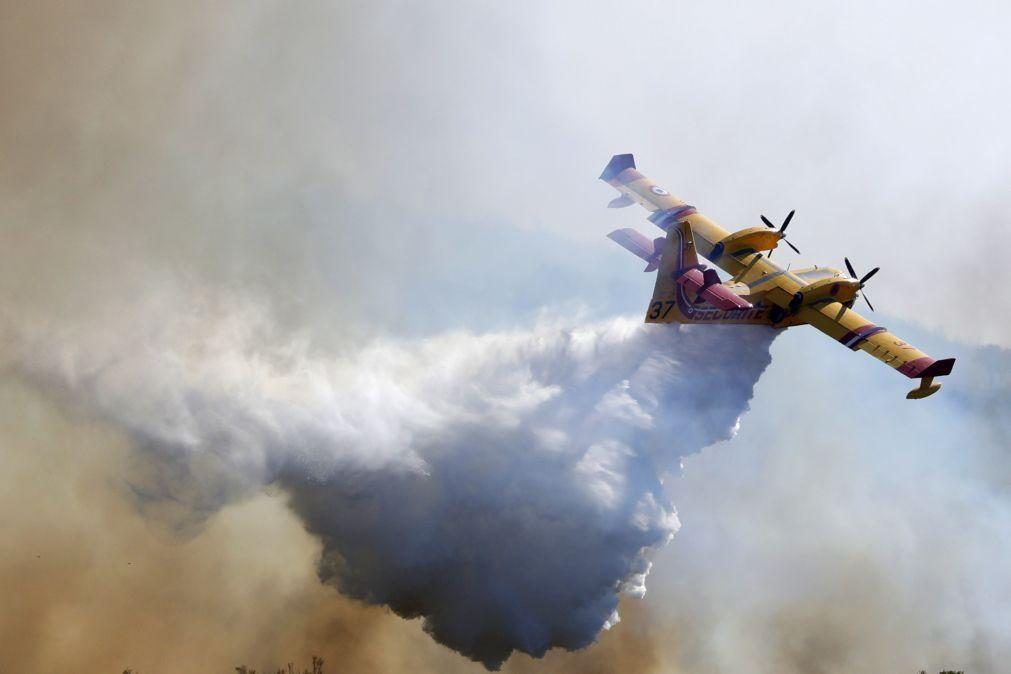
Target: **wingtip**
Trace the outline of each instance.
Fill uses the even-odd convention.
[[[949,375],[953,369],[956,358],[945,358],[947,359],[936,360],[928,367],[920,373],[919,377],[932,377]]]
[[[941,376],[945,376],[951,373],[955,362],[955,358],[950,358],[938,360],[931,359],[928,355],[920,358],[907,362],[898,368],[899,372],[910,378],[920,378]]]
[[[920,399],[925,398],[937,392],[941,387],[941,383],[934,383],[934,378],[940,376],[945,376],[951,373],[955,362],[955,358],[948,358],[935,361],[916,375],[920,377],[920,385],[907,393],[906,399]]]
[[[636,167],[633,154],[629,153],[627,154],[619,154],[612,157],[600,176],[601,180],[609,182],[619,175],[623,171],[627,169]]]

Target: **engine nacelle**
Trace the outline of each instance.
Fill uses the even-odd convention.
[[[722,255],[741,256],[752,253],[772,250],[776,248],[782,236],[778,231],[762,226],[756,226],[736,231],[715,244],[708,258],[716,263]]]

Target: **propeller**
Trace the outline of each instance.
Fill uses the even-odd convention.
[[[866,282],[880,270],[880,267],[875,267],[870,272],[859,278],[859,289],[862,291]],[[847,257],[843,259],[849,273],[852,278],[858,278],[857,274]],[[861,296],[868,305],[872,311],[875,309],[864,292],[860,292]]]
[[[781,240],[783,241],[798,254],[801,252],[791,243],[786,238],[786,230],[795,213],[795,210],[791,210],[784,220],[783,224],[779,227],[778,232],[781,236]],[[761,215],[761,219],[766,226],[773,229],[777,228],[763,215]],[[771,257],[773,251],[770,250],[767,257]]]

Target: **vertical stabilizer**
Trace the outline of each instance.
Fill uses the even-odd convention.
[[[674,270],[680,270],[684,268],[698,266],[699,262],[692,230],[691,225],[687,219],[683,219],[680,223],[681,242],[683,243],[682,254],[678,256],[677,265]]]
[[[722,284],[716,271],[700,265],[691,224],[686,219],[668,229],[652,299],[646,314],[646,323],[683,323],[706,322],[741,323],[768,323],[764,309],[756,308]]]

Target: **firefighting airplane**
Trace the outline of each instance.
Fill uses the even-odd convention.
[[[935,360],[852,310],[858,293],[874,310],[863,291],[864,285],[878,270],[877,266],[860,278],[846,258],[847,273],[830,267],[784,268],[771,261],[772,253],[782,241],[799,253],[786,238],[786,230],[794,214],[792,210],[778,229],[762,215],[764,224],[730,233],[637,171],[632,154],[615,155],[599,177],[621,192],[608,206],[617,209],[637,203],[650,211],[649,220],[667,233],[653,240],[630,228],[614,230],[607,236],[648,263],[644,271],[658,271],[654,292],[644,320],[649,323],[707,323],[758,324],[781,328],[808,323],[854,351],[861,349],[910,378],[920,378],[920,385],[905,396],[914,399],[925,398],[942,388],[933,378],[950,374],[955,358]],[[699,254],[733,277],[724,283],[715,270],[699,263]]]

